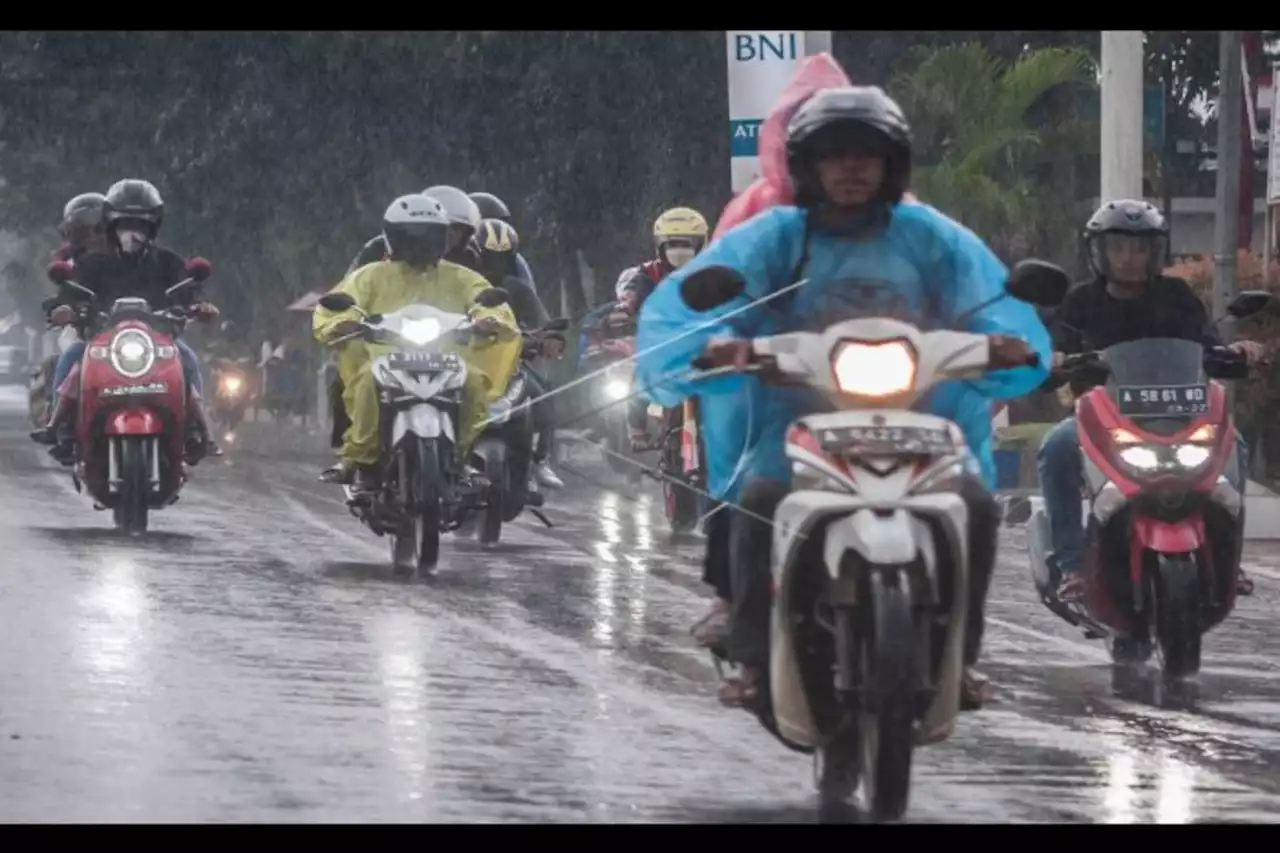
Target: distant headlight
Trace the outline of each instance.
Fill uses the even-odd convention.
[[[609,398],[616,401],[626,398],[630,393],[631,389],[629,383],[623,380],[614,379],[607,382],[604,387],[605,393]]]

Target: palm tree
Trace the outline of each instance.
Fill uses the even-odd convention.
[[[1075,146],[1090,130],[1067,111],[1041,109],[1050,93],[1078,85],[1097,85],[1090,54],[1079,48],[1045,48],[1030,50],[1011,64],[1004,63],[981,44],[969,43],[939,48],[917,48],[908,56],[910,70],[894,77],[891,88],[913,122],[916,141],[913,189],[921,199],[960,220],[985,239],[1000,244],[1017,233],[1034,238],[1049,219],[1069,213],[1075,196],[1070,187],[1052,189],[1070,176],[1057,175],[1064,158],[1052,156],[1052,148]]]

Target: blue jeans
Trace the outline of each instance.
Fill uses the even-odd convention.
[[[1084,477],[1082,453],[1078,442],[1075,416],[1070,416],[1054,426],[1045,436],[1036,456],[1041,488],[1048,517],[1053,550],[1058,568],[1064,577],[1081,569],[1085,539],[1082,512]],[[1238,469],[1234,484],[1242,493],[1247,476],[1248,449],[1242,436],[1237,432]]]
[[[57,390],[67,378],[76,364],[82,359],[86,346],[85,341],[75,341],[62,353],[55,368],[53,380],[48,389],[48,396],[51,406]],[[182,364],[185,383],[189,390],[193,388],[203,397],[203,381],[197,357],[193,350],[180,338],[175,339],[178,356]]]

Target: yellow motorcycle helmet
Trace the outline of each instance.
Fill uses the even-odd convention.
[[[684,265],[705,247],[710,231],[707,221],[699,212],[687,207],[676,207],[663,212],[655,221],[653,227],[653,238],[659,258],[674,269]]]

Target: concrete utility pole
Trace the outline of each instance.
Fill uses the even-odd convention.
[[[1226,306],[1237,293],[1237,250],[1241,140],[1242,79],[1241,66],[1241,31],[1220,31],[1220,88],[1217,103],[1217,152],[1215,230],[1215,284],[1213,296],[1214,317],[1223,316]],[[1224,340],[1233,340],[1234,323],[1228,320],[1222,323]]]
[[[1101,31],[1101,203],[1122,198],[1143,198],[1143,129],[1144,37],[1143,31]]]
[[[821,53],[832,53],[832,31],[805,31],[805,56],[812,56]]]

